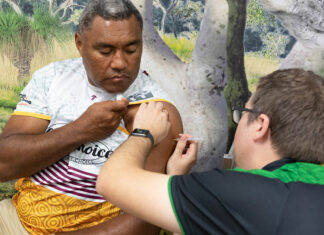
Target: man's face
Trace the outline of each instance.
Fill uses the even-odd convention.
[[[142,30],[135,16],[132,16],[128,19],[116,21],[112,20],[106,20],[99,16],[95,16],[90,30],[85,30],[82,34],[76,33],[75,39],[77,47],[83,59],[89,82],[93,85],[102,88],[111,93],[120,93],[125,91],[133,83],[137,76],[140,66],[142,51]]]
[[[249,167],[250,160],[249,160],[252,143],[251,140],[252,132],[251,126],[248,122],[248,113],[244,112],[238,124],[235,135],[234,139],[235,161],[237,167],[245,169],[248,169]],[[249,109],[252,109],[251,104],[251,97],[250,100],[246,103],[245,107]]]

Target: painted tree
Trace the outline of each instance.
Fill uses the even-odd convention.
[[[165,33],[166,22],[167,18],[170,13],[178,3],[180,1],[176,0],[158,0],[154,2],[161,8],[161,9],[163,13],[161,24],[161,29],[162,33]]]
[[[229,20],[228,24],[227,45],[227,59],[228,83],[225,90],[225,95],[227,103],[228,113],[229,132],[228,145],[228,149],[230,148],[233,141],[236,129],[236,125],[232,121],[232,113],[231,108],[236,106],[243,107],[247,101],[249,97],[248,85],[245,72],[244,61],[244,36],[246,17],[246,12],[247,0],[227,0],[229,7]]]
[[[63,26],[61,21],[58,16],[53,15],[44,8],[40,7],[34,9],[33,19],[25,15],[24,15],[17,2],[10,0],[5,0],[10,4],[11,9],[0,12],[0,50],[3,55],[7,56],[12,63],[18,70],[18,78],[21,79],[29,76],[31,62],[36,52],[40,50],[48,51],[54,39],[59,42],[68,38],[69,30]]]
[[[226,47],[228,16],[228,4],[226,0],[208,1],[206,4],[203,18],[195,49],[190,63],[183,63],[165,44],[161,39],[153,26],[152,15],[152,11],[153,5],[151,0],[132,0],[144,16],[144,49],[142,61],[142,68],[146,69],[159,84],[166,90],[177,105],[183,120],[185,131],[192,134],[195,138],[201,138],[199,152],[199,160],[193,170],[204,170],[222,166],[222,157],[226,150],[227,136],[227,112],[226,103],[223,91],[227,81],[226,69],[227,65],[226,60]]]
[[[195,31],[193,23],[194,20],[199,22],[201,21],[200,16],[201,18],[201,11],[203,8],[203,6],[201,2],[199,2],[183,1],[182,4],[179,4],[169,13],[172,24],[172,30],[175,37],[177,38],[180,31],[184,30]]]
[[[290,53],[282,63],[280,67],[281,69],[299,67],[303,68],[307,70],[311,70],[323,76],[324,76],[324,66],[323,68],[324,60],[324,0],[311,0],[307,1],[295,0],[288,1],[268,0],[260,0],[266,10],[277,17],[281,23],[289,32],[293,36],[297,39],[297,41]]]

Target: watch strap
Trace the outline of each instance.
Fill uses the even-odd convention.
[[[152,141],[151,142],[152,146],[154,146],[154,139],[152,135],[149,131],[150,130],[135,128],[137,129],[134,129],[132,133],[131,132],[130,136],[136,136],[148,138]]]

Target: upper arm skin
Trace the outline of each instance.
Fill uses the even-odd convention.
[[[22,169],[33,172],[37,171],[37,165],[35,169],[28,169],[28,162],[25,162],[24,158],[27,154],[27,151],[30,152],[35,143],[22,136],[29,135],[36,135],[44,133],[49,123],[48,120],[41,119],[33,117],[23,116],[11,116],[11,117],[5,126],[2,133],[0,137],[0,149],[2,150],[0,153],[0,173],[0,181],[5,181],[23,176],[25,175]],[[33,161],[29,158],[31,163]]]
[[[173,151],[177,143],[174,139],[178,138],[180,133],[183,133],[183,127],[180,115],[176,108],[171,104],[163,101],[163,109],[167,110],[169,115],[169,120],[171,124],[170,130],[167,136],[164,140],[154,147],[147,159],[145,165],[145,169],[148,170],[161,173],[165,173],[166,166],[167,162]],[[130,106],[129,110],[125,119],[126,128],[131,133],[133,129],[133,121],[137,111],[140,105]]]
[[[48,120],[32,117],[26,116],[14,115],[10,117],[10,118],[6,124],[0,137],[0,141],[3,139],[13,135],[26,134],[39,134],[44,133],[47,127],[48,127],[49,122]]]

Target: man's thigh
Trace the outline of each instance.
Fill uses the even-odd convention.
[[[21,223],[17,214],[16,209],[12,203],[12,199],[6,199],[2,201],[0,201],[0,234],[15,235],[27,235],[29,234],[24,228]]]

